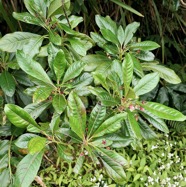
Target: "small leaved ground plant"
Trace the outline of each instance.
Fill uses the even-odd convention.
[[[63,167],[70,167],[70,163],[76,163],[71,165],[74,173],[78,175],[85,163],[92,162],[95,167],[104,167],[106,174],[117,184],[124,185],[127,179],[126,170],[130,164],[125,156],[114,149],[126,147],[130,143],[135,150],[139,147],[141,138],[150,139],[158,138],[152,126],[166,134],[170,131],[163,120],[185,121],[186,117],[181,112],[158,103],[140,100],[140,97],[155,88],[161,79],[176,84],[180,82],[179,77],[171,70],[159,64],[154,55],[151,51],[158,48],[158,44],[152,41],[141,41],[133,35],[141,24],[134,22],[124,28],[113,21],[109,16],[103,17],[97,14],[95,19],[100,32],[92,32],[88,35],[78,32],[76,28],[83,18],[70,14],[70,1],[56,1],[26,0],[24,2],[28,12],[18,13],[12,13],[17,20],[42,27],[47,34],[43,35],[27,32],[16,32],[3,36],[0,40],[0,47],[3,59],[0,78],[3,95],[2,100],[5,116],[2,120],[2,136],[10,136],[9,140],[2,141],[2,146],[5,150],[0,153],[1,168],[0,172],[4,182],[3,186],[29,187],[38,173],[43,158],[50,160],[51,155],[55,155],[68,163]],[[96,46],[97,51],[91,54],[87,51]]]

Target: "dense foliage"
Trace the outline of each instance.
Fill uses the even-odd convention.
[[[121,18],[113,20],[109,15],[101,16],[99,10],[103,7],[108,7],[100,1],[96,4],[93,0],[88,6],[85,1],[37,0],[24,0],[25,12],[13,12],[13,16],[18,22],[19,32],[12,24],[5,11],[3,15],[12,33],[6,34],[0,39],[1,63],[0,69],[1,103],[1,121],[0,134],[2,138],[0,156],[0,177],[3,182],[3,186],[14,186],[29,187],[35,179],[40,186],[52,185],[51,179],[52,177],[55,185],[93,185],[99,182],[98,186],[105,186],[109,184],[153,185],[160,182],[164,185],[169,182],[164,180],[169,173],[164,172],[165,167],[172,164],[167,161],[167,165],[162,169],[155,153],[151,153],[155,143],[148,141],[159,138],[159,132],[167,134],[170,130],[166,123],[172,126],[177,126],[181,123],[185,125],[185,86],[173,70],[163,65],[165,56],[164,40],[160,17],[157,10],[156,4],[152,1],[158,21],[160,31],[160,42],[151,41],[152,37],[139,37],[135,35],[141,23],[131,20],[130,24],[122,23],[122,11],[127,10],[139,17],[144,15],[118,0],[111,0],[109,10],[117,6],[120,13],[114,12],[114,17],[120,14]],[[162,47],[162,65],[152,52],[160,47],[159,42]],[[167,152],[160,152],[168,157],[178,156],[176,151],[169,146]],[[89,8],[96,22],[86,22]],[[36,26],[36,32],[26,26],[22,27],[21,22]],[[152,177],[158,173],[153,173],[154,168],[160,168],[158,181]],[[144,153],[139,152],[142,148],[149,153],[149,157],[144,157]],[[183,92],[177,99],[176,91]],[[158,145],[163,147],[166,145],[157,141]],[[169,176],[173,176],[174,171],[170,170]],[[186,185],[182,181],[177,185]],[[130,148],[123,148],[130,144]],[[185,167],[184,160],[181,167]],[[155,158],[156,162],[150,163]],[[171,108],[165,105],[171,106],[177,109]],[[131,171],[137,171],[132,174]],[[37,176],[38,172],[41,178]]]

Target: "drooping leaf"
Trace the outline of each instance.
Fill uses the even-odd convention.
[[[31,58],[27,57],[29,56],[25,54],[21,51],[17,51],[17,53],[16,55],[18,63],[22,70],[26,72],[29,75],[33,77],[37,80],[38,80],[44,84],[45,85],[47,85],[54,88],[56,87],[54,85],[48,76],[47,74],[39,63],[35,61]]]
[[[80,98],[79,98],[75,92],[71,92],[69,95],[68,100],[69,112],[70,110],[69,114],[70,126],[73,131],[82,139],[84,138],[84,136],[86,125],[86,110],[84,105]]]
[[[96,150],[105,168],[107,173],[115,182],[119,184],[124,182],[126,177],[123,167],[128,165],[128,164],[124,157],[123,157],[117,153],[113,151],[102,148],[96,148]]]
[[[159,74],[157,73],[151,73],[146,75],[141,79],[140,80],[134,88],[134,90],[135,94],[139,96],[140,95],[142,95],[149,92],[155,88],[159,82]]]
[[[160,47],[156,42],[150,41],[142,41],[144,42],[133,43],[129,45],[131,46],[129,46],[131,50],[139,50],[148,51],[156,49]]]
[[[92,136],[93,137],[99,137],[105,135],[103,134],[108,134],[114,132],[120,128],[121,126],[120,122],[126,118],[127,114],[125,113],[119,113],[121,114],[117,114],[109,118],[102,123],[96,130]]]
[[[15,32],[13,33],[7,34],[3,37],[0,40],[0,48],[2,51],[13,52],[17,52],[15,51],[23,49],[24,46],[28,44],[31,39],[36,41],[37,40],[42,36],[35,34],[27,32]]]
[[[67,82],[67,81],[77,77],[82,71],[84,67],[84,63],[82,62],[74,62],[74,63],[70,65],[70,67],[66,70],[63,80],[63,82]]]
[[[12,97],[14,95],[15,91],[15,85],[16,87],[15,82],[15,81],[12,75],[7,71],[3,71],[0,76],[0,85],[5,95],[6,95],[10,97]]]
[[[90,116],[88,124],[88,136],[91,136],[103,121],[105,117],[106,113],[106,107],[98,103],[93,109],[90,115]]]
[[[170,120],[178,121],[182,121],[186,120],[186,116],[185,116],[180,112],[172,108],[166,106],[159,103],[151,102],[147,102],[144,104],[143,104],[139,102],[138,104],[148,111],[157,116],[160,118]]]
[[[46,138],[38,136],[36,137],[34,137],[29,141],[28,146],[28,150],[30,154],[34,154],[39,152],[45,147],[46,143]]]
[[[168,82],[172,84],[177,84],[181,82],[180,78],[176,74],[173,70],[168,68],[161,65],[156,64],[152,63],[142,63],[142,66],[144,70],[151,70],[155,72],[158,72],[161,78]]]
[[[132,137],[136,138],[141,139],[141,133],[139,125],[135,118],[134,114],[132,112],[128,111],[127,112],[128,116],[126,122],[127,127],[131,137]]]
[[[38,135],[30,133],[26,133],[20,136],[19,137],[15,142],[15,145],[20,148],[23,149],[29,148],[28,147],[28,142],[33,138],[38,136]]]
[[[17,168],[15,178],[16,184],[21,187],[29,187],[32,182],[36,176],[41,164],[42,159],[43,155],[43,151],[40,152],[33,155],[29,154],[25,156],[17,166]]]
[[[38,87],[34,93],[33,96],[33,101],[34,103],[38,103],[43,101],[47,99],[50,95],[53,89],[52,87],[48,87],[44,86],[46,87]]]
[[[31,124],[32,125],[38,128],[40,128],[32,117],[23,109],[18,106],[17,106],[13,104],[6,104],[4,110],[7,117],[10,121],[11,123],[20,128],[24,128]]]
[[[67,65],[67,63],[64,52],[61,50],[59,50],[55,57],[53,61],[53,68],[58,82],[59,80],[60,82],[60,80],[64,73]]]
[[[141,24],[137,22],[133,22],[133,23],[128,24],[125,29],[124,34],[124,46],[125,46],[130,42],[133,37],[134,34],[137,30],[140,25]]]
[[[124,3],[119,0],[110,0],[113,2],[127,10],[139,16],[144,17],[141,13],[134,9],[130,6]]]
[[[67,103],[67,102],[64,95],[58,94],[56,95],[55,95],[53,99],[52,104],[56,112],[60,114],[64,112],[63,111],[66,109]]]
[[[126,96],[129,90],[133,75],[133,69],[134,67],[132,58],[130,54],[128,53],[127,53],[124,60],[122,64],[123,78],[124,85],[125,91],[125,96]]]

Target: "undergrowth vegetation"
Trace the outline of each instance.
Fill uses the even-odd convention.
[[[184,62],[185,56],[183,44],[178,33],[184,34],[182,27],[186,24],[179,14],[186,7],[183,2],[167,4],[164,0],[163,7],[169,11],[164,13],[153,0],[149,1],[146,7],[149,11],[144,8],[138,11],[139,1],[134,5],[130,1],[126,4],[118,0],[103,1],[37,0],[14,1],[5,3],[0,2],[0,8],[2,17],[11,33],[5,33],[0,40],[0,109],[1,115],[0,138],[0,179],[2,187],[57,186],[136,186],[186,186],[185,174],[186,161],[184,153],[186,140],[184,136],[186,112],[185,66]],[[171,50],[176,50],[175,54],[179,54],[180,63],[170,63],[170,59],[174,59]],[[148,22],[155,20],[156,25],[152,26],[140,24],[140,19],[144,19]],[[173,23],[178,24],[179,28],[170,26],[169,13],[174,17]],[[8,6],[13,8],[12,16],[8,15]],[[171,129],[171,136],[167,135]],[[175,132],[181,136],[175,136]]]

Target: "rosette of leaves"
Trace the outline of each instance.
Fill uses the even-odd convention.
[[[181,82],[180,78],[176,75],[174,71],[154,62],[154,54],[150,51],[160,47],[157,43],[150,41],[138,41],[134,38],[134,34],[139,26],[139,23],[135,22],[127,25],[125,29],[115,23],[109,16],[103,17],[96,15],[96,23],[100,29],[100,33],[91,33],[91,36],[98,46],[104,50],[98,52],[94,55],[88,55],[83,59],[89,63],[84,67],[88,71],[93,71],[94,82],[98,86],[94,87],[89,87],[90,91],[106,106],[111,107],[113,111],[123,112],[127,112],[127,118],[124,122],[122,132],[137,139],[142,137],[149,139],[157,137],[155,133],[150,126],[152,125],[159,130],[168,133],[169,131],[167,126],[163,120],[185,121],[186,117],[181,112],[161,104],[153,102],[140,101],[140,97],[154,89],[158,85],[160,78],[172,84],[177,84]]]

